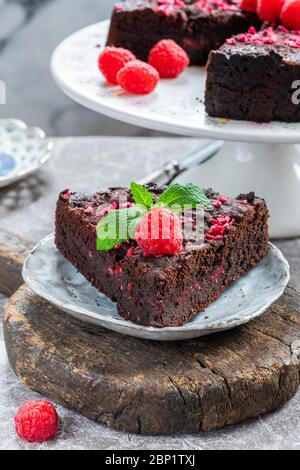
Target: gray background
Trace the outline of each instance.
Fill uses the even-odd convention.
[[[77,30],[110,16],[115,0],[0,0],[0,80],[5,81],[7,89],[7,105],[0,105],[0,117],[16,117],[24,120],[30,124],[42,127],[50,136],[87,135],[148,135],[153,133],[132,126],[115,121],[85,109],[64,96],[53,81],[49,67],[51,55],[56,46],[66,37]]]

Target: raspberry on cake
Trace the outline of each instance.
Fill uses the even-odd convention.
[[[271,22],[279,20],[282,8],[285,1],[286,0],[257,0],[257,11],[259,18],[263,21],[271,23]]]
[[[257,10],[257,0],[241,0],[240,5],[241,9],[245,11],[252,12],[256,12]]]
[[[230,0],[154,0],[150,2],[119,2],[115,8],[113,13],[107,42],[107,46],[118,46],[131,50],[139,60],[147,61],[151,50],[160,40],[169,39],[173,40],[186,51],[192,65],[205,65],[210,51],[218,48],[231,36],[248,30],[250,26],[260,27],[261,23],[256,13],[241,10],[238,1]]]
[[[252,26],[247,34],[240,34],[229,39],[225,45],[216,51],[212,51],[208,62],[205,104],[207,113],[211,116],[241,120],[247,120],[261,122],[268,122],[275,120],[290,122],[300,122],[300,107],[294,104],[292,97],[294,90],[293,84],[300,78],[300,44],[299,31],[289,31],[280,25],[277,30],[270,27],[258,32]]]
[[[174,255],[180,253],[183,248],[183,244],[182,225],[180,219],[173,213],[170,210],[162,208],[157,208],[147,213],[143,218],[138,226],[134,237],[139,247],[143,250],[146,255],[149,254],[158,257],[166,255]]]
[[[281,11],[281,15],[280,18],[283,24],[288,28],[298,30],[300,29],[300,0],[286,0]]]
[[[253,193],[241,195],[234,199],[219,194],[210,189],[204,190],[194,185],[175,185],[165,189],[150,184],[146,188],[133,184],[130,188],[113,188],[91,195],[79,194],[66,190],[60,194],[56,212],[56,244],[61,253],[101,292],[117,303],[118,312],[124,318],[138,324],[160,328],[180,326],[190,320],[219,297],[223,291],[255,266],[268,253],[268,211],[265,201],[256,197]],[[158,237],[149,237],[146,225],[151,222],[153,210],[160,214]],[[102,239],[99,235],[107,233],[107,221],[115,221],[115,227],[123,229],[127,221],[126,230],[119,230],[119,235]],[[191,230],[187,232],[184,228],[187,220],[191,223]],[[164,233],[161,223],[168,224],[169,230]],[[183,214],[182,203],[189,207]],[[201,215],[201,228],[196,222]],[[200,232],[204,234],[200,241],[198,236]]]

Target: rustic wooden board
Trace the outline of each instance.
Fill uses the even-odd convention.
[[[12,295],[23,283],[21,272],[22,266],[27,255],[33,247],[32,243],[5,230],[1,228],[0,233],[0,292],[8,296]]]
[[[26,286],[22,286],[9,301],[4,314],[4,332],[10,362],[16,374],[23,383],[90,418],[124,431],[148,434],[191,432],[216,429],[268,411],[289,400],[299,388],[300,324],[300,294],[290,287],[282,298],[264,316],[248,325],[232,331],[197,340],[177,343],[155,343],[122,336],[81,322],[56,309],[30,292]],[[22,285],[21,268],[25,257],[32,247],[31,243],[2,230],[0,234],[0,291],[9,295]]]
[[[262,317],[245,326],[228,332],[197,340],[174,343],[160,343],[140,340],[123,336],[79,321],[56,309],[30,292],[27,287],[22,286],[14,295],[6,307],[4,315],[4,327],[5,339],[10,362],[16,374],[22,382],[34,390],[38,391],[92,419],[124,431],[147,434],[193,433],[202,430],[212,430],[256,416],[271,410],[290,399],[299,388],[300,324],[300,294],[288,287],[284,296]]]

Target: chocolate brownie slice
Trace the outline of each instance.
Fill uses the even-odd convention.
[[[257,33],[253,27],[248,33],[238,35],[228,40],[220,50],[211,52],[207,68],[206,101],[206,110],[209,115],[216,117],[263,122],[268,122],[275,120],[290,122],[300,121],[300,106],[293,98],[295,91],[295,84],[300,78],[300,31],[289,32],[283,26],[275,30],[269,27]]]
[[[139,59],[147,61],[151,48],[162,39],[173,39],[189,54],[192,65],[205,65],[210,51],[218,48],[224,44],[225,40],[235,34],[247,31],[251,25],[258,27],[262,24],[256,14],[244,12],[240,9],[237,2],[228,0],[159,0],[139,2],[121,2],[114,8],[107,44],[131,50]]]
[[[116,209],[125,197],[131,205],[133,201],[129,189],[115,188],[91,196],[65,191],[60,194],[56,214],[56,245],[63,255],[100,291],[117,303],[118,312],[121,316],[138,324],[155,327],[172,327],[181,325],[188,321],[219,297],[224,290],[257,264],[268,253],[268,210],[264,200],[255,197],[254,193],[240,196],[236,199],[227,198],[207,189],[206,194],[212,204],[205,207],[202,222],[204,237],[199,244],[195,244],[196,233],[192,230],[184,237],[184,250],[177,255],[160,257],[146,256],[137,246],[135,241],[124,242],[111,251],[96,251],[96,227],[100,218],[109,211]],[[181,217],[183,225],[186,218],[193,221],[198,214],[196,209]],[[148,186],[149,191],[157,197],[163,190],[154,186]]]

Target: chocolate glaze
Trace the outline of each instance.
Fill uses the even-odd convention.
[[[224,11],[213,6],[215,2],[208,2],[207,6],[212,6],[209,11],[200,9],[194,6],[193,2],[186,2],[186,7],[174,7],[168,15],[156,11],[157,2],[150,3],[151,7],[143,6],[136,7],[136,3],[121,3],[123,10],[116,8],[113,13],[107,44],[130,49],[140,60],[147,60],[152,47],[161,39],[173,39],[189,54],[192,65],[205,65],[210,51],[218,48],[231,36],[238,33],[247,31],[251,25],[260,27],[261,23],[256,14],[244,12],[237,8],[232,11]]]
[[[211,52],[207,67],[206,99],[205,97],[206,110],[209,115],[217,117],[262,122],[269,122],[275,120],[290,122],[300,122],[300,105],[294,102],[293,97],[295,90],[294,83],[300,79],[300,48],[294,48],[287,45],[287,39],[295,38],[299,40],[300,36],[275,30],[276,43],[272,44],[259,44],[251,42],[240,42],[237,37],[234,44],[225,44],[218,50]]]

